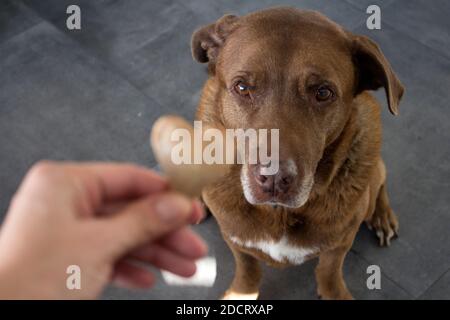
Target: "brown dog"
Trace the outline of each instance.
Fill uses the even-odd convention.
[[[403,87],[377,45],[366,37],[352,34],[319,13],[288,8],[274,8],[239,17],[227,15],[195,32],[192,38],[192,53],[197,62],[208,63],[210,76],[204,87],[196,118],[212,126],[231,128],[278,128],[280,135],[280,169],[276,175],[269,176],[261,174],[261,165],[235,165],[224,179],[203,191],[204,201],[217,220],[224,238],[233,252],[236,264],[235,277],[224,298],[254,298],[258,295],[261,273],[258,259],[275,266],[297,264],[314,257],[319,257],[316,275],[319,296],[328,299],[352,299],[342,276],[343,261],[352,244],[360,225],[364,221],[375,230],[381,245],[388,245],[398,229],[397,219],[389,205],[385,184],[386,172],[380,155],[381,135],[379,103],[366,91],[385,87],[390,111],[397,115],[398,105],[403,93]]]

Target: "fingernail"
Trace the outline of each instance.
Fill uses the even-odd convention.
[[[169,222],[173,222],[183,217],[187,217],[191,210],[192,205],[190,201],[182,196],[176,195],[162,195],[157,201],[155,208],[156,212],[163,221]]]
[[[204,219],[205,215],[204,207],[199,200],[194,200],[193,207],[193,222],[194,224],[198,224]]]
[[[200,247],[201,255],[204,256],[207,254],[209,249],[207,244],[202,240],[200,242]]]

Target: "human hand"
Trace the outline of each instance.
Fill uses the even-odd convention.
[[[151,286],[156,281],[148,269],[143,268],[142,263],[146,263],[182,276],[192,276],[195,272],[195,260],[206,254],[207,248],[204,242],[186,225],[201,220],[203,213],[199,204],[168,190],[167,182],[152,171],[131,165],[100,163],[77,164],[72,163],[41,162],[34,166],[27,174],[12,201],[0,233],[0,298],[76,299],[95,298],[111,280],[122,286],[142,288]],[[70,290],[66,287],[67,269],[71,265],[78,265],[81,271],[81,290]]]

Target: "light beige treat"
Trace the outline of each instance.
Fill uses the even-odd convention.
[[[229,166],[225,164],[175,164],[172,160],[172,150],[180,141],[172,141],[172,132],[177,129],[187,129],[190,133],[192,139],[191,144],[191,154],[194,155],[196,151],[203,153],[203,149],[199,150],[193,148],[200,148],[194,142],[194,128],[187,121],[180,117],[174,116],[163,116],[154,123],[151,133],[150,141],[152,150],[162,170],[168,179],[173,189],[191,197],[195,197],[200,196],[203,188],[207,185],[221,178],[228,172]],[[204,131],[208,128],[204,128]]]

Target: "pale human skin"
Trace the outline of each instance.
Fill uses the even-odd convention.
[[[26,175],[11,203],[6,217],[0,231],[0,299],[92,299],[98,297],[106,285],[113,281],[117,285],[134,288],[146,288],[154,285],[155,277],[147,268],[143,267],[143,263],[187,277],[196,273],[195,260],[207,254],[207,245],[187,225],[201,221],[203,213],[199,203],[169,190],[167,181],[148,169],[128,164],[98,163],[64,163],[44,161],[34,165]],[[67,269],[71,265],[78,265],[81,270],[81,290],[69,290],[66,285]]]

